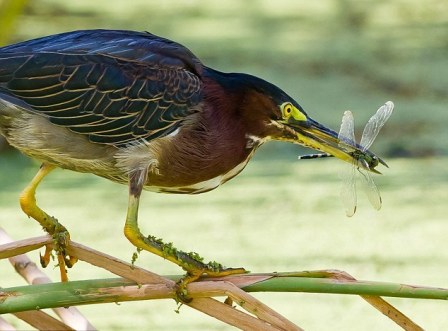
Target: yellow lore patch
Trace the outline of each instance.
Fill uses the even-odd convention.
[[[279,107],[281,107],[282,115],[284,120],[288,120],[291,116],[292,117],[297,121],[306,121],[307,119],[305,115],[297,108],[292,104],[289,102],[285,102]]]

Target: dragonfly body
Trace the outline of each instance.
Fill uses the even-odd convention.
[[[314,153],[312,154],[308,154],[299,156],[298,158],[299,160],[306,159],[324,158],[325,157],[333,157],[333,155],[325,153]]]
[[[357,161],[359,166],[363,168],[367,168],[371,171],[379,174],[380,172],[375,169],[379,164],[381,162],[383,165],[388,166],[385,162],[379,158],[365,153],[365,152],[355,150],[349,153]],[[326,153],[313,153],[299,156],[298,159],[301,160],[313,159],[320,158],[333,157],[333,155]]]

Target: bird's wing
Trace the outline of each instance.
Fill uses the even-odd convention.
[[[0,48],[0,92],[8,94],[25,102],[33,112],[45,116],[54,124],[66,127],[72,131],[86,135],[93,142],[121,146],[141,140],[146,141],[169,134],[178,128],[184,119],[199,109],[198,105],[201,100],[201,63],[188,49],[171,41],[146,33],[119,31],[94,30],[68,33],[47,37]]]

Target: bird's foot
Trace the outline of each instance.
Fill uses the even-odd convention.
[[[186,253],[178,249],[171,243],[164,243],[162,239],[151,236],[144,237],[139,230],[134,227],[125,227],[125,235],[137,248],[137,252],[132,255],[132,263],[133,265],[140,251],[145,250],[160,256],[167,260],[172,262],[183,268],[187,273],[177,283],[177,295],[175,299],[179,302],[190,302],[191,300],[188,295],[187,285],[201,278],[214,277],[212,278],[222,277],[230,275],[248,273],[244,268],[225,268],[222,264],[215,262],[204,263],[204,259],[195,252]]]
[[[43,163],[38,172],[26,188],[22,192],[20,196],[20,204],[22,209],[28,217],[35,219],[53,239],[53,243],[46,246],[46,249],[44,255],[40,257],[41,264],[44,268],[48,265],[51,259],[53,249],[56,253],[61,276],[61,281],[63,282],[68,281],[66,267],[70,267],[78,260],[74,257],[70,256],[66,253],[66,248],[70,240],[70,235],[66,228],[54,217],[51,216],[37,206],[35,196],[37,187],[44,177],[53,170],[56,166],[51,164]]]
[[[191,257],[189,258],[195,259],[195,267],[191,269],[188,269],[186,275],[180,279],[177,283],[176,296],[175,300],[179,302],[188,303],[192,301],[192,298],[188,294],[187,285],[202,278],[215,278],[238,274],[249,273],[243,268],[226,268],[221,264],[215,261],[210,262],[206,264],[202,262],[203,259],[196,253],[190,253],[186,254]],[[203,266],[201,268],[197,268],[199,264]],[[184,265],[183,267],[185,270],[186,268]],[[180,252],[184,254],[186,253]]]
[[[67,229],[57,221],[57,219],[51,216],[51,220],[54,226],[50,229],[45,229],[52,235],[53,239],[53,243],[46,246],[44,255],[40,255],[40,262],[42,267],[46,267],[50,262],[51,258],[53,257],[52,252],[55,250],[58,262],[57,266],[59,267],[60,271],[60,277],[62,282],[68,281],[67,271],[66,267],[70,268],[77,262],[77,258],[66,253],[66,248],[70,240],[70,235]]]

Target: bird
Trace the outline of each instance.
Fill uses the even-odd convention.
[[[376,157],[371,151],[361,151],[358,145],[349,150],[340,147],[337,133],[311,118],[297,102],[280,88],[259,77],[244,73],[225,73],[207,66],[184,45],[147,32],[96,29],[66,32],[0,47],[0,132],[13,147],[41,163],[38,172],[20,195],[20,205],[25,214],[37,221],[54,240],[53,244],[47,246],[41,262],[44,267],[49,263],[52,250],[56,251],[62,281],[68,280],[66,267],[71,267],[77,260],[65,251],[71,234],[59,221],[42,210],[36,203],[36,190],[40,182],[56,167],[83,173],[90,173],[127,186],[129,190],[127,212],[124,228],[125,237],[140,251],[146,250],[174,263],[186,271],[185,279],[192,281],[202,276],[215,277],[247,272],[244,268],[228,268],[217,262],[205,263],[197,253],[186,253],[152,235],[146,236],[141,233],[138,223],[139,200],[143,190],[161,193],[198,194],[215,189],[240,173],[260,146],[266,142],[276,140],[305,146],[334,156],[344,161],[353,162],[360,155]]]

